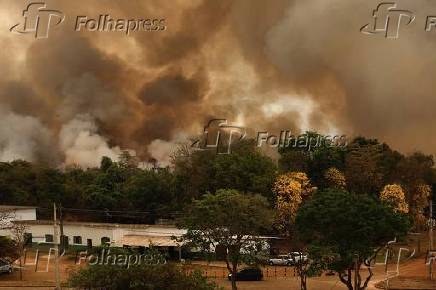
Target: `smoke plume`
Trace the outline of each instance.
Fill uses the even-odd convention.
[[[235,1],[112,1],[106,0],[46,1],[47,7],[64,12],[66,21],[55,27],[50,27],[48,39],[35,39],[32,34],[15,34],[8,31],[12,26],[24,21],[22,14],[29,2],[5,0],[1,4],[0,43],[2,50],[0,54],[0,99],[2,128],[0,132],[0,161],[20,159],[68,165],[96,166],[104,155],[116,159],[121,150],[133,150],[142,161],[154,157],[166,165],[169,160],[167,155],[178,136],[199,135],[210,118],[226,118],[233,124],[278,134],[280,130],[315,130],[325,134],[336,133],[378,138],[405,152],[419,150],[434,154],[436,146],[434,108],[436,104],[433,60],[436,47],[435,32],[424,31],[426,16],[436,13],[431,1],[397,1],[398,8],[410,10],[416,14],[416,21],[408,26],[401,26],[400,39],[387,39],[380,35],[364,35],[358,29],[372,21],[372,13],[379,1],[318,0],[264,1],[243,0]],[[109,15],[115,19],[164,18],[165,30],[131,32],[74,30],[76,18],[79,14],[96,19],[101,15]]]

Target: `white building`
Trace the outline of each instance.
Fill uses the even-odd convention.
[[[7,236],[11,235],[9,228],[12,224],[12,222],[17,221],[32,221],[36,220],[36,207],[26,206],[20,206],[0,205],[0,236]]]
[[[28,206],[18,206],[4,205],[0,205],[0,212],[8,214],[10,220],[36,220],[36,207]]]
[[[63,221],[63,230],[64,244],[75,246],[85,246],[90,247],[105,244],[116,247],[122,247],[126,246],[137,247],[150,247],[150,245],[167,249],[171,253],[178,253],[179,259],[181,256],[181,244],[174,239],[182,236],[186,233],[186,229],[179,229],[175,225],[159,224],[154,225],[136,224],[127,224],[105,223]],[[9,210],[14,213],[15,218],[10,221],[13,223],[20,224],[25,226],[26,231],[29,242],[38,243],[46,243],[50,244],[54,243],[54,225],[52,220],[36,220],[36,207],[10,207]],[[276,237],[261,237],[265,242],[276,239]],[[0,231],[0,235],[9,235],[8,230]],[[58,220],[57,231],[58,235],[60,235],[59,221]],[[211,247],[211,251],[217,250]],[[195,248],[190,251],[197,251]]]
[[[161,247],[177,247],[181,246],[171,237],[180,237],[187,231],[179,229],[173,225],[152,225],[130,224],[101,223],[81,222],[77,222],[63,221],[63,234],[69,245],[94,246],[99,246],[102,244],[108,244],[119,247],[126,246],[138,246],[149,247],[150,244]],[[14,222],[26,225],[26,231],[32,238],[32,242],[37,243],[51,243],[55,240],[53,238],[54,228],[53,221],[45,220],[32,220],[30,221],[16,221]]]

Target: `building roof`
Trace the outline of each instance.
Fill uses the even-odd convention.
[[[130,224],[108,223],[91,222],[71,221],[63,221],[63,226],[69,225],[80,226],[93,227],[116,228],[142,229],[162,228],[167,229],[179,229],[175,225],[157,224],[159,225],[151,224]],[[53,220],[28,220],[24,221],[18,220],[20,221],[13,221],[16,223],[23,223],[29,225],[53,225]],[[58,222],[59,224],[59,219]]]
[[[169,247],[173,246],[176,247],[181,245],[182,244],[173,239],[169,236],[159,236],[137,235],[125,235],[123,238],[118,241],[115,242],[115,245],[121,247],[125,245],[130,246],[140,246],[149,247],[150,245],[154,246],[165,247]]]

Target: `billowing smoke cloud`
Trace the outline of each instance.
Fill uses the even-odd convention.
[[[171,156],[174,152],[177,145],[176,143],[165,141],[158,139],[152,141],[148,147],[148,151],[153,159],[159,161],[159,166],[164,167],[170,166],[171,164]]]
[[[94,167],[99,166],[102,157],[105,156],[109,157],[114,160],[118,160],[118,156],[120,155],[121,151],[119,147],[114,147],[110,148],[105,138],[99,135],[97,127],[91,118],[87,115],[79,115],[74,119],[73,119],[63,126],[59,134],[60,148],[64,152],[66,165],[74,163],[87,167]]]
[[[21,159],[31,161],[42,161],[46,162],[51,159],[55,160],[57,156],[49,155],[50,150],[53,149],[50,131],[45,127],[41,123],[38,119],[30,116],[25,116],[12,113],[10,110],[0,106],[0,161],[12,161],[17,159]]]
[[[3,50],[0,54],[0,103],[3,107],[2,118],[25,127],[19,138],[32,142],[15,141],[14,130],[2,129],[0,137],[3,145],[0,149],[2,160],[17,158],[40,161],[56,152],[58,164],[98,165],[101,156],[106,155],[115,159],[121,150],[131,149],[143,160],[156,157],[163,165],[168,163],[167,156],[177,135],[199,135],[209,118],[223,118],[255,130],[278,132],[282,130],[316,130],[321,132],[376,137],[391,143],[395,148],[406,151],[417,149],[434,154],[436,138],[431,136],[436,124],[433,109],[436,103],[433,93],[435,87],[432,77],[436,72],[432,62],[435,47],[434,32],[424,32],[426,14],[436,13],[430,1],[397,1],[398,7],[416,12],[417,20],[402,30],[399,39],[389,40],[380,35],[369,36],[359,33],[359,28],[372,20],[372,11],[378,5],[378,1],[315,0],[297,1],[280,0],[272,2],[247,0],[233,1],[111,1],[107,0],[73,1],[46,1],[47,7],[61,11],[66,15],[65,22],[51,29],[49,39],[36,39],[30,35],[17,35],[9,32],[10,26],[23,21],[21,12],[27,4],[6,0],[1,3],[0,44]],[[97,19],[100,14],[109,14],[114,18],[134,19],[141,18],[164,18],[166,30],[133,32],[128,37],[124,32],[74,31],[75,17],[81,15]]]

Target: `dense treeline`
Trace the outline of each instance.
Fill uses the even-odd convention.
[[[70,209],[66,211],[66,218],[74,219],[79,218],[96,217],[113,220],[126,219],[130,221],[149,222],[157,218],[171,218],[193,199],[222,188],[236,189],[242,192],[258,193],[266,197],[273,205],[275,198],[272,188],[275,178],[282,172],[298,171],[307,173],[312,185],[321,189],[329,187],[329,180],[326,176],[327,170],[334,168],[346,178],[346,190],[360,194],[373,194],[377,196],[386,184],[400,184],[405,191],[408,203],[412,206],[419,201],[419,190],[423,184],[434,187],[436,180],[433,157],[420,153],[414,153],[406,156],[375,140],[359,137],[350,142],[347,147],[330,147],[324,146],[309,150],[305,148],[287,148],[279,150],[280,158],[277,162],[259,152],[251,141],[245,141],[233,147],[232,154],[216,154],[211,151],[196,151],[188,147],[180,147],[174,155],[172,168],[160,169],[139,169],[136,160],[126,152],[121,155],[118,163],[104,157],[99,168],[83,169],[79,167],[55,168],[19,160],[7,163],[0,163],[0,204],[32,205],[49,209],[54,201]],[[110,211],[131,211],[130,215],[114,213]],[[80,209],[89,211],[75,211],[71,209]],[[425,207],[425,203],[415,205]]]

